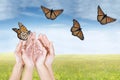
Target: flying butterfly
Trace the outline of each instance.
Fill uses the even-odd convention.
[[[20,39],[25,41],[26,40],[27,40],[29,35],[31,31],[28,31],[27,29],[22,23],[18,22],[19,28],[20,29],[14,28],[11,29],[17,33],[17,37]]]
[[[45,15],[47,19],[49,19],[53,20],[57,18],[63,11],[63,9],[56,10],[45,8],[47,7],[41,6],[41,8]]]
[[[115,21],[117,20],[108,16],[106,15],[108,14],[104,14],[104,13],[100,7],[99,5],[98,7],[98,11],[97,14],[98,12],[97,19],[99,23],[100,21],[100,24],[104,25],[108,23],[110,23]]]
[[[79,39],[84,40],[84,36],[79,23],[77,20],[73,19],[73,25],[71,29],[72,34],[73,36],[77,36]]]

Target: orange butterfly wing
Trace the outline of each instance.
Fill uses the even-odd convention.
[[[84,40],[84,36],[82,31],[81,30],[80,25],[77,20],[73,19],[73,25],[71,29],[72,35],[76,36],[82,40]]]
[[[27,40],[30,33],[31,32],[27,30],[27,29],[22,23],[18,22],[19,27],[21,32],[20,36],[22,37],[19,37],[23,40]]]
[[[16,28],[12,28],[12,30],[19,34],[20,34],[20,30]]]
[[[105,14],[104,13],[100,7],[99,5],[98,8],[98,13],[97,20],[100,21],[102,20]]]
[[[115,21],[117,20],[108,16],[107,16],[106,20],[107,18],[107,23],[110,23]]]
[[[51,19],[53,20],[57,18],[57,16],[59,16],[63,11],[63,9],[59,10],[53,10],[52,14],[51,15]]]
[[[28,38],[29,33],[30,35],[30,31],[27,30],[27,29],[22,23],[18,22],[19,28],[20,29],[14,28],[11,29],[16,32],[19,39],[23,40],[27,40]]]
[[[103,17],[104,13],[100,7],[99,5],[98,7],[98,15],[102,15]]]
[[[49,9],[43,6],[41,6],[42,11],[44,12],[46,17],[49,19],[53,20],[57,18],[57,16],[58,16],[63,12],[62,8],[61,10],[55,10]]]
[[[73,19],[73,27],[71,29],[72,33],[73,32],[77,30],[80,29],[80,25],[77,20]]]
[[[14,28],[11,29],[17,33],[17,37],[20,39],[21,39],[21,35],[20,37],[21,32],[20,29]]]
[[[77,37],[78,37],[82,40],[84,40],[84,37],[82,31],[79,31],[78,35],[77,33]]]
[[[99,21],[102,25],[107,24],[107,19],[108,18],[104,17],[100,20],[102,21]]]
[[[22,24],[23,23],[18,22],[19,27],[22,33],[23,32],[28,32],[27,28]]]
[[[110,17],[105,14],[104,13],[100,7],[99,5],[98,8],[98,14],[97,19],[102,25],[116,21],[116,19]]]
[[[41,6],[41,8],[47,18],[50,19],[51,11],[51,10],[43,6]]]

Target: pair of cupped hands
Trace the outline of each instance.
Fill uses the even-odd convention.
[[[39,35],[37,39],[36,37],[36,33],[32,33],[32,31],[27,40],[28,41],[21,41],[21,39],[15,51],[16,59],[17,63],[19,63],[26,66],[27,67],[35,67],[33,66],[39,67],[41,65],[51,66],[55,55],[53,46],[52,42],[50,42],[46,36],[47,35],[41,34]]]

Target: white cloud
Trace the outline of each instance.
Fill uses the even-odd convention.
[[[119,16],[120,11],[119,9],[120,7],[119,2],[120,4],[120,0],[114,0],[116,1],[110,0],[104,0],[106,1],[102,0],[103,1],[97,0],[92,1],[90,0],[71,0],[73,1],[68,0],[64,1],[65,0],[49,0],[51,1],[46,1],[49,7],[54,8],[52,7],[62,8],[66,11],[63,12],[68,15],[70,15],[74,18],[83,18],[92,20],[96,20],[97,12],[97,6],[100,5],[104,12],[112,17],[114,17],[120,19],[119,17],[120,15]],[[55,4],[59,4],[60,5],[55,5]]]
[[[85,38],[85,39],[86,40],[82,41],[76,37],[71,35],[70,28],[66,27],[65,29],[66,25],[62,25],[56,24],[55,25],[46,25],[42,26],[45,27],[47,26],[47,28],[39,28],[41,27],[34,29],[33,30],[38,33],[36,34],[42,33],[47,35],[49,39],[49,40],[53,41],[55,48],[56,53],[63,54],[71,53],[75,54],[73,53],[90,54],[103,54],[116,53],[120,53],[120,45],[117,44],[120,43],[119,32],[118,30],[111,30],[113,29],[108,30],[104,29],[106,30],[100,29],[102,30],[87,30],[83,29],[84,34]],[[60,28],[59,26],[63,26],[65,28]],[[53,26],[55,27],[52,27]]]
[[[20,15],[23,10],[28,7],[39,7],[41,5],[47,6],[47,7],[55,9],[62,9],[60,8],[64,9],[64,13],[63,14],[69,15],[73,17],[74,18],[83,18],[92,20],[96,20],[97,12],[97,6],[100,5],[104,12],[112,17],[119,19],[120,19],[119,17],[120,15],[119,16],[120,11],[119,9],[120,7],[119,2],[120,4],[120,0],[114,0],[116,1],[110,0],[104,0],[106,1],[102,0],[103,1],[97,0],[92,1],[90,0],[71,0],[73,1],[68,0],[64,1],[65,0],[46,0],[42,1],[38,0],[0,0],[0,18],[1,16],[0,20],[9,19],[17,16]]]
[[[9,0],[0,0],[0,8],[1,6],[0,11],[0,20],[8,19],[13,18],[13,17],[18,15],[18,10],[17,12],[18,8],[17,6],[16,3],[17,5],[16,1],[13,2]],[[13,4],[14,4],[14,5],[13,6]]]
[[[20,1],[19,5],[21,5],[19,6],[25,8],[28,7],[39,7],[41,3],[41,1],[39,0],[18,0]]]
[[[54,43],[55,53],[58,54],[65,54],[69,53],[76,54],[105,54],[114,53],[112,54],[118,53],[119,55],[120,51],[120,47],[119,42],[120,44],[120,39],[119,34],[120,36],[119,30],[113,29],[108,29],[108,30],[101,28],[103,29],[98,30],[90,29],[91,30],[82,29],[84,34],[85,39],[86,40],[82,41],[78,38],[74,36],[72,36],[70,30],[71,26],[69,27],[65,27],[68,25],[60,24],[53,24],[49,25],[40,25],[43,27],[37,26],[38,27],[33,26],[31,29],[32,31],[37,33],[37,37],[38,35],[38,34],[42,33],[47,35],[48,39]],[[0,33],[0,52],[13,52],[19,40],[16,35],[16,33],[11,30],[1,30]]]
[[[36,17],[40,17],[40,14],[37,14],[29,12],[21,12],[22,15],[32,16]],[[42,17],[42,16],[41,15],[41,17]]]
[[[0,30],[0,34],[1,32],[0,37],[0,52],[14,52],[16,46],[18,42],[18,39],[15,38],[17,37],[16,33],[11,30],[7,29],[5,30]]]
[[[0,20],[4,20],[9,19],[16,17],[21,14],[22,10],[23,12],[25,8],[30,7],[36,7],[40,6],[40,1],[38,0],[33,0],[35,1],[31,0],[0,0],[0,8],[1,6],[0,11]]]

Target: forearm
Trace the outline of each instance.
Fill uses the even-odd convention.
[[[40,76],[41,80],[53,80],[46,66],[44,65],[39,65],[38,67],[37,65],[37,69],[39,76]]]
[[[24,73],[22,79],[23,80],[32,80],[33,68],[34,67],[25,67]]]
[[[52,65],[46,65],[47,68],[49,72],[52,79],[53,80],[55,80],[54,74],[52,69]]]
[[[11,76],[9,80],[20,80],[22,71],[23,71],[23,65],[20,63],[16,63],[13,69],[13,71]]]

